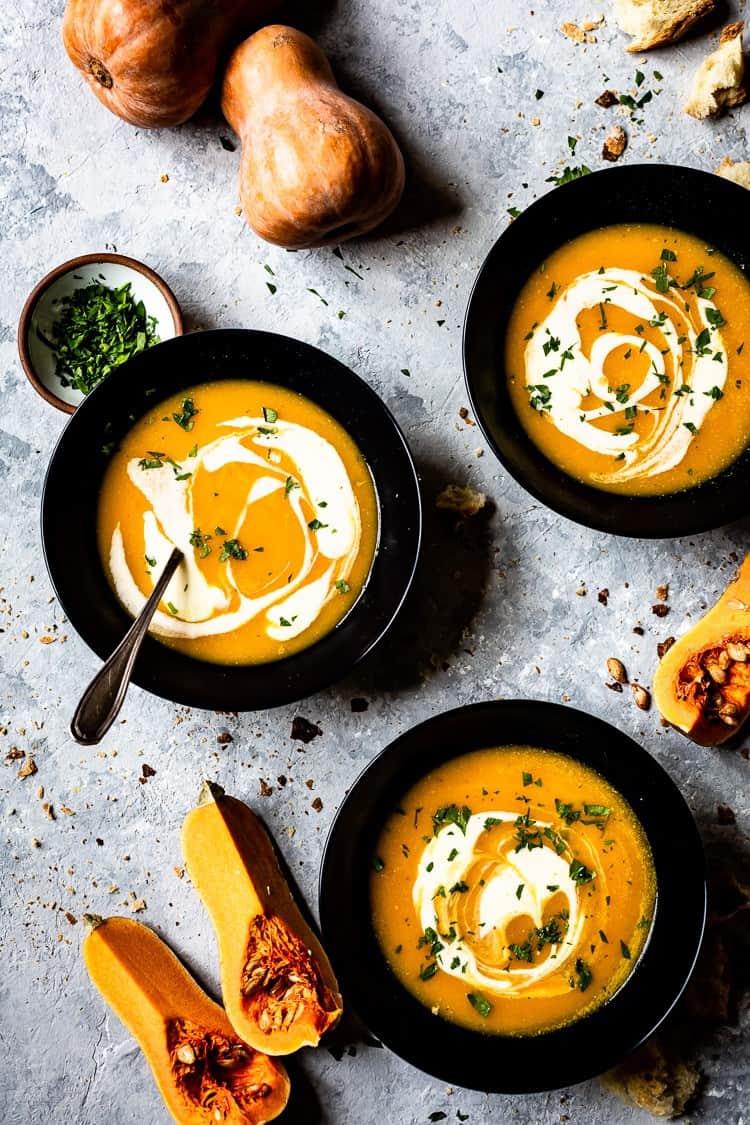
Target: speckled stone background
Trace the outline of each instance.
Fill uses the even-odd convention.
[[[342,261],[329,250],[290,254],[260,243],[236,214],[239,153],[221,145],[230,132],[213,105],[184,127],[155,133],[132,129],[98,105],[68,61],[59,40],[63,1],[8,0],[2,19],[2,213],[0,505],[2,755],[20,748],[1,772],[0,1117],[7,1123],[160,1123],[167,1120],[141,1052],[89,984],[79,956],[83,911],[128,913],[135,899],[146,904],[137,916],[163,934],[214,993],[217,987],[215,938],[190,883],[180,878],[179,825],[205,775],[260,807],[312,903],[325,833],[347,788],[364,764],[400,731],[445,708],[502,695],[563,701],[605,717],[640,741],[669,769],[695,811],[711,851],[749,861],[750,767],[740,748],[712,751],[695,747],[604,686],[606,657],[617,654],[635,678],[650,684],[659,639],[681,631],[722,590],[736,557],[750,546],[750,521],[692,540],[639,544],[576,528],[538,505],[499,468],[477,430],[458,416],[466,402],[461,369],[461,325],[472,279],[509,214],[550,188],[545,179],[571,160],[567,137],[579,138],[572,162],[599,168],[603,135],[616,120],[629,131],[626,161],[673,161],[712,170],[724,155],[746,160],[750,106],[712,124],[698,124],[680,111],[692,72],[716,33],[640,59],[628,54],[608,12],[592,43],[579,46],[560,32],[563,19],[584,21],[600,14],[598,2],[497,3],[492,0],[337,0],[284,14],[320,37],[346,87],[383,112],[408,158],[409,191],[395,219],[377,238],[344,247]],[[71,255],[114,247],[148,262],[166,277],[183,305],[190,329],[235,325],[275,329],[315,343],[353,367],[385,398],[407,434],[423,477],[427,530],[424,557],[413,598],[385,646],[335,688],[294,708],[232,717],[174,707],[133,688],[119,722],[99,750],[82,750],[67,735],[72,708],[97,661],[68,627],[50,588],[41,555],[38,514],[43,470],[66,419],[37,398],[22,376],[14,341],[24,296],[45,271]],[[325,1048],[294,1061],[295,1093],[287,1125],[417,1125],[441,1110],[449,1121],[526,1123],[645,1121],[593,1083],[549,1095],[507,1098],[445,1088],[378,1048],[361,1044],[339,1061]],[[738,1125],[750,1118],[750,1008],[743,1002],[738,1024],[694,1043],[707,1078],[693,1121]],[[450,480],[485,490],[492,510],[457,530],[433,510],[434,495]],[[634,123],[625,109],[600,109],[593,101],[605,86],[628,91],[640,64],[646,89],[661,89]],[[289,739],[295,713],[319,723],[324,734],[306,746]],[[663,621],[651,613],[657,583],[669,583],[669,614]],[[717,826],[716,803],[732,805],[737,826]],[[351,698],[367,697],[368,711],[352,713]],[[279,290],[270,294],[264,264],[272,267]],[[31,756],[39,772],[17,777]],[[140,784],[144,764],[156,773]]]

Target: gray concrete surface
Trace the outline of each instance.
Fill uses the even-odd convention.
[[[691,804],[712,850],[739,854],[747,865],[750,803],[747,760],[736,751],[698,749],[604,686],[604,660],[615,654],[646,684],[654,671],[656,641],[682,629],[723,588],[733,560],[749,546],[750,522],[690,540],[643,544],[577,529],[539,506],[504,473],[458,410],[466,403],[460,360],[461,323],[472,279],[512,206],[522,207],[549,188],[544,179],[570,160],[567,136],[579,137],[574,160],[598,169],[603,136],[613,120],[623,121],[631,139],[624,161],[673,161],[712,170],[724,155],[746,159],[749,107],[710,125],[693,122],[680,111],[692,71],[712,40],[707,37],[640,59],[627,54],[611,18],[594,32],[597,42],[578,46],[558,30],[563,18],[584,22],[609,6],[583,0],[529,4],[483,0],[350,0],[314,5],[298,21],[321,38],[345,84],[386,115],[408,154],[409,191],[395,223],[375,238],[343,248],[343,262],[328,251],[288,254],[260,243],[235,213],[238,154],[221,147],[229,130],[211,105],[181,129],[148,133],[124,125],[95,101],[65,57],[59,38],[63,1],[8,0],[2,19],[2,211],[0,507],[2,755],[17,747],[36,760],[37,775],[19,780],[20,758],[0,771],[1,900],[0,1115],[6,1124],[166,1122],[141,1052],[89,984],[79,956],[83,911],[128,912],[132,898],[145,900],[139,917],[163,934],[214,992],[217,986],[214,937],[188,879],[179,880],[179,825],[204,775],[260,806],[312,902],[322,846],[335,809],[361,767],[397,733],[444,708],[501,695],[561,700],[603,716],[639,740],[668,768]],[[423,474],[427,516],[426,550],[414,598],[386,647],[335,688],[294,708],[237,717],[180,709],[133,689],[119,724],[99,750],[82,750],[66,734],[71,710],[97,661],[67,626],[47,580],[39,544],[38,508],[45,465],[65,419],[33,395],[20,370],[14,341],[18,314],[28,290],[48,268],[72,255],[113,246],[148,262],[169,279],[192,328],[243,326],[280,330],[323,347],[359,372],[382,395],[404,427]],[[444,1088],[380,1049],[361,1045],[339,1062],[325,1049],[305,1052],[294,1066],[302,1096],[285,1120],[302,1125],[417,1125],[437,1111],[478,1123],[641,1123],[645,1115],[612,1099],[595,1083],[548,1095],[506,1098]],[[695,1044],[707,1079],[692,1121],[737,1125],[750,1118],[749,1011],[745,1000],[737,1025]],[[494,511],[458,532],[433,513],[433,496],[448,480],[471,484],[487,492]],[[661,88],[635,124],[626,112],[592,104],[605,85],[629,90],[639,64],[650,88]],[[289,741],[291,720],[298,713],[321,724],[323,735],[305,747]],[[656,583],[670,583],[670,615],[662,621],[651,614]],[[716,826],[717,801],[735,808],[737,827]],[[268,293],[264,263],[274,269],[279,291]],[[368,698],[369,711],[352,714],[354,696]],[[157,773],[139,785],[144,763]],[[260,797],[260,778],[274,790]]]

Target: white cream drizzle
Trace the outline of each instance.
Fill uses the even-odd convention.
[[[309,428],[279,419],[270,427],[262,418],[240,417],[221,423],[233,432],[215,439],[181,466],[191,476],[181,480],[168,462],[160,468],[143,469],[135,457],[127,463],[128,476],[150,505],[143,517],[145,555],[156,561],[151,572],[151,586],[176,545],[185,555],[162,600],[175,606],[176,615],[158,610],[153,619],[152,631],[168,637],[189,639],[230,633],[265,612],[265,633],[279,642],[298,636],[316,620],[328,599],[339,594],[334,583],[348,578],[358,553],[361,536],[361,518],[358,503],[342,459],[333,445]],[[189,539],[196,527],[192,491],[201,472],[213,473],[229,464],[251,463],[263,472],[252,484],[232,528],[227,528],[227,539],[236,538],[255,503],[285,487],[290,474],[298,485],[285,495],[304,537],[304,558],[291,581],[250,598],[237,587],[232,558],[224,563],[228,590],[207,582]],[[129,568],[120,523],[112,534],[109,561],[114,586],[122,604],[135,617],[146,601]],[[322,526],[316,530],[309,529],[310,516],[301,509],[304,498]],[[320,557],[330,561],[323,574],[311,579],[311,571]],[[282,453],[295,465],[293,474],[281,467]]]
[[[492,811],[470,816],[464,833],[455,825],[446,826],[423,848],[411,896],[423,930],[431,928],[437,931],[443,946],[435,958],[441,970],[461,980],[465,985],[507,997],[520,995],[532,989],[537,996],[568,992],[567,974],[560,974],[560,969],[577,951],[585,918],[579,900],[580,892],[570,876],[571,855],[567,850],[560,856],[551,845],[515,851],[515,839],[497,829],[504,842],[498,845],[496,833],[484,826],[489,817],[506,825],[516,821],[519,812]],[[544,926],[546,904],[563,893],[569,915],[562,942],[551,947],[547,956],[529,964],[510,958],[508,930],[512,921],[522,915],[538,928]],[[549,826],[540,819],[534,823],[542,829]],[[468,890],[449,890],[464,883]],[[446,940],[452,927],[456,937]]]
[[[557,296],[547,317],[534,330],[525,350],[525,381],[531,401],[541,384],[550,394],[542,410],[558,430],[593,452],[620,458],[612,473],[595,474],[604,483],[656,476],[680,464],[703,421],[715,402],[713,387],[723,390],[728,368],[725,348],[719,328],[712,327],[706,312],[717,308],[710,300],[695,296],[693,301],[701,327],[696,331],[674,287],[665,293],[658,292],[652,279],[636,271],[612,268],[581,275]],[[645,325],[667,313],[661,330],[665,352],[639,335],[603,329],[594,342],[588,357],[582,350],[577,320],[584,309],[622,307]],[[624,346],[647,353],[650,369],[640,385],[629,389],[626,404],[617,399],[617,388],[609,385],[604,373],[605,360],[614,349]],[[595,426],[595,421],[624,411],[626,405],[650,416],[654,424],[642,437],[636,432],[618,434]],[[706,354],[696,355],[696,339],[703,329],[710,331],[710,344]],[[648,396],[661,387],[667,392],[659,407],[641,405]],[[581,405],[590,392],[602,403],[585,411]],[[678,324],[684,324],[685,343],[678,343]],[[549,340],[559,340],[559,350],[549,350]],[[675,393],[686,384],[690,392]],[[556,373],[543,377],[554,368]]]

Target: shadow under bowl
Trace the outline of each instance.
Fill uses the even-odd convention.
[[[388,746],[360,775],[339,809],[327,841],[320,877],[319,902],[323,935],[344,995],[373,1035],[408,1063],[447,1083],[495,1093],[528,1093],[571,1086],[610,1069],[651,1035],[670,1013],[689,981],[700,948],[706,916],[706,881],[703,848],[694,820],[677,787],[657,761],[626,735],[587,713],[545,702],[512,700],[481,703],[443,713],[411,729]],[[599,772],[628,801],[642,825],[653,854],[658,888],[649,941],[622,986],[604,1005],[567,1026],[531,1036],[505,1036],[474,1031],[434,1015],[401,984],[388,965],[374,931],[369,892],[373,858],[384,823],[416,782],[441,764],[475,750],[502,745],[526,745],[561,752]]]
[[[550,191],[520,214],[498,238],[478,273],[468,305],[464,327],[463,350],[466,385],[475,418],[494,453],[513,478],[545,506],[578,523],[608,533],[641,538],[668,538],[708,531],[750,514],[750,445],[720,474],[688,490],[655,496],[630,496],[602,491],[573,478],[548,460],[527,434],[510,399],[505,362],[505,342],[509,319],[520,291],[531,274],[559,247],[585,233],[615,224],[650,223],[693,234],[721,252],[746,274],[750,265],[750,225],[746,222],[750,205],[746,189],[716,175],[693,169],[661,164],[641,164],[595,172]]]
[[[113,371],[80,405],[63,432],[50,460],[42,498],[42,535],[46,564],[58,599],[73,628],[101,659],[108,657],[132,622],[113,593],[102,564],[97,543],[97,501],[110,453],[134,423],[165,398],[197,384],[230,379],[249,379],[278,385],[305,396],[328,412],[353,438],[370,469],[378,498],[379,540],[368,581],[355,603],[335,628],[307,649],[270,663],[246,665],[215,664],[192,658],[148,636],[138,656],[132,682],[152,693],[184,705],[228,711],[261,710],[297,701],[338,681],[378,643],[396,617],[410,587],[419,554],[422,517],[418,478],[406,441],[388,409],[366,383],[338,361],[310,345],[274,333],[246,330],[220,330],[189,334],[152,347]]]

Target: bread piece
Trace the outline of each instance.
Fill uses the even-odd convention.
[[[441,492],[436,499],[436,505],[438,509],[452,512],[462,517],[470,517],[475,515],[486,505],[486,495],[467,486],[466,487],[455,484],[448,484]]]
[[[746,100],[746,91],[744,85],[744,58],[742,50],[742,36],[745,22],[741,21],[723,28],[719,47],[704,60],[695,75],[689,99],[684,108],[686,113],[699,119],[717,116],[726,108],[738,105]]]
[[[716,168],[715,173],[722,177],[732,181],[746,189],[750,189],[750,161],[734,162],[729,157],[724,157],[720,165]]]
[[[686,1109],[696,1093],[700,1080],[700,1073],[693,1064],[685,1062],[672,1052],[665,1048],[659,1040],[652,1039],[630,1058],[602,1077],[602,1081],[606,1088],[656,1117],[667,1118],[680,1116]]]
[[[684,37],[695,24],[716,10],[718,0],[613,0],[615,17],[622,30],[633,37],[633,41],[626,49],[631,52],[637,52],[673,43]]]

